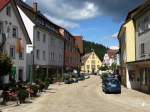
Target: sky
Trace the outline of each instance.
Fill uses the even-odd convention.
[[[38,3],[38,10],[39,10],[48,18],[54,23],[63,27],[70,31],[73,35],[82,35],[84,40],[86,40],[105,45],[106,47],[117,46],[118,46],[118,41],[116,37],[119,31],[121,24],[123,23],[127,13],[136,7],[144,1],[145,0],[23,0],[31,5],[32,5],[33,1]]]

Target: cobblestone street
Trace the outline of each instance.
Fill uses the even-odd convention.
[[[44,94],[40,97],[36,99],[30,104],[23,104],[19,106],[11,106],[7,108],[7,107],[2,110],[2,112],[149,112],[150,108],[150,99],[149,95],[135,91],[131,90],[129,90],[123,87],[122,90],[122,94],[106,94],[102,92],[101,87],[101,82],[99,77],[97,76],[91,76],[91,78],[81,82],[75,84],[67,85],[59,85],[55,84],[50,87],[51,89],[49,90]]]

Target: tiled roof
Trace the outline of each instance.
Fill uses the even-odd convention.
[[[150,0],[145,0],[143,4],[140,5],[134,9],[129,12],[126,18],[126,21],[135,17],[141,12],[146,10],[149,9],[150,4]]]
[[[111,58],[115,58],[117,53],[119,50],[108,49],[107,52],[107,53],[110,59]]]
[[[9,0],[0,0],[0,11],[11,1]]]

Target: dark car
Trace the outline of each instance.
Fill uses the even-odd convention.
[[[119,80],[115,78],[111,77],[110,77],[106,78],[107,79],[103,82],[102,86],[102,90],[106,93],[121,93],[121,85]]]
[[[86,80],[85,79],[84,75],[80,75],[78,78],[79,82],[80,81]]]

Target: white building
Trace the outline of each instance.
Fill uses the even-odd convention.
[[[21,18],[14,0],[0,0],[0,38],[6,38],[6,40],[3,47],[2,52],[5,53],[6,53],[12,58],[13,64],[12,74],[16,81],[26,81],[26,44],[27,44],[31,43],[30,38],[29,40],[28,34],[26,31],[24,24]]]
[[[118,65],[119,65],[119,56],[118,51],[120,50],[114,49],[108,49],[105,55],[104,56],[103,61],[103,65],[105,65],[109,67],[114,63]]]
[[[27,63],[27,67],[29,68],[29,65],[34,65],[36,69],[44,71],[45,74],[48,75],[50,74],[51,75],[61,74],[63,70],[64,58],[64,42],[63,38],[59,33],[59,28],[61,28],[50,21],[42,14],[38,11],[37,3],[33,3],[33,7],[31,7],[25,3],[21,1],[18,1],[18,8],[23,21],[24,21],[26,28],[29,34],[31,40],[33,44],[32,45],[28,45],[27,51],[29,54],[29,59]],[[30,59],[33,58],[33,54],[31,57],[31,51],[34,50],[34,59]],[[31,74],[28,70],[29,78]],[[37,73],[40,74],[40,72]]]

